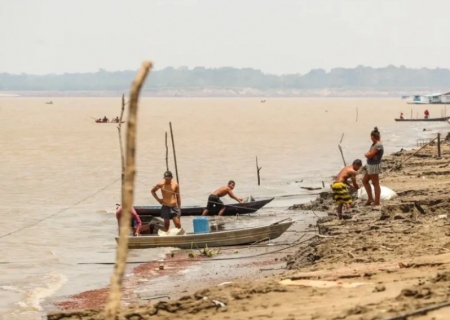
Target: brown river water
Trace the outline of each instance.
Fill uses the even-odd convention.
[[[120,202],[120,154],[116,124],[96,124],[92,118],[119,116],[121,98],[38,98],[0,97],[0,217],[0,315],[5,319],[41,319],[46,299],[101,287],[107,284],[112,270],[112,265],[80,265],[81,262],[114,262],[117,226],[114,215],[115,203]],[[138,121],[136,205],[156,205],[150,193],[151,187],[160,180],[165,169],[165,152],[164,135],[172,121],[174,131],[183,205],[204,205],[210,192],[233,178],[236,182],[236,195],[243,197],[276,197],[264,210],[285,212],[288,206],[312,199],[300,186],[321,187],[324,180],[327,187],[331,176],[337,174],[343,163],[337,146],[344,132],[342,145],[347,162],[363,157],[370,145],[370,132],[375,125],[379,127],[387,153],[415,146],[417,139],[429,137],[439,131],[445,134],[450,128],[449,123],[397,123],[392,120],[402,112],[409,118],[412,109],[414,117],[422,115],[426,106],[412,106],[400,99],[311,99],[267,98],[264,104],[258,99],[191,99],[176,98],[158,99],[144,98],[140,101]],[[130,261],[156,260],[170,249],[148,249],[130,252]],[[440,117],[443,107],[427,105],[432,117]],[[257,187],[255,155],[261,167],[261,186]],[[181,218],[186,230],[192,229],[192,219]],[[175,173],[172,155],[170,151],[170,169]],[[43,103],[52,99],[53,105]]]

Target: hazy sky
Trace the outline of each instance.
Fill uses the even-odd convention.
[[[169,66],[250,67],[277,74],[288,73],[305,73],[314,68],[354,67],[360,64],[379,67],[391,64],[412,67],[450,67],[450,0],[269,0],[32,0],[0,0],[0,72],[39,74],[73,72],[96,72],[100,67],[109,71],[137,69],[143,59],[152,59],[157,70]]]

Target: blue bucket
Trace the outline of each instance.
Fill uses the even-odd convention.
[[[209,219],[206,217],[195,217],[194,216],[193,221],[194,234],[207,233],[211,232],[210,231]]]

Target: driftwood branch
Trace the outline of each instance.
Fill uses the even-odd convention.
[[[173,133],[172,126],[171,122],[169,122],[171,137],[173,150],[174,158],[175,169],[177,181],[178,185],[180,183],[178,174],[177,165],[176,153],[175,146],[174,138]]]
[[[260,184],[260,171],[262,168],[263,167],[259,167],[258,163],[258,159],[256,155],[256,165],[257,173],[258,187]]]
[[[125,96],[123,93],[122,97],[122,101],[121,112],[119,122],[117,129],[118,129],[119,141],[121,156],[121,185],[122,187],[124,183],[125,167],[125,158],[123,148],[122,135],[121,130],[121,126],[124,112],[125,106]]]
[[[142,64],[141,68],[133,82],[130,93],[130,102],[128,122],[126,138],[126,153],[125,176],[124,184],[122,186],[122,213],[120,221],[120,233],[119,240],[116,252],[116,259],[114,271],[111,278],[109,295],[105,310],[105,319],[110,320],[115,320],[119,311],[122,292],[122,282],[125,269],[128,251],[128,237],[131,218],[131,210],[134,198],[135,161],[136,145],[136,135],[137,115],[138,101],[141,88],[152,66],[151,62],[146,61]]]
[[[165,132],[165,142],[166,154],[165,158],[166,162],[166,171],[169,171],[168,158],[168,145],[167,132]]]

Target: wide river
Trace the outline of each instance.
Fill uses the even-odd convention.
[[[46,299],[101,287],[108,284],[112,265],[80,265],[79,262],[114,261],[115,256],[117,224],[114,216],[115,204],[120,201],[120,157],[117,128],[115,124],[96,124],[92,118],[119,116],[121,98],[37,98],[3,97],[0,101],[0,249],[0,313],[4,319],[40,319]],[[208,193],[232,179],[236,181],[235,191],[238,196],[277,197],[268,206],[270,210],[285,210],[289,205],[311,199],[300,186],[321,187],[324,180],[328,187],[331,176],[337,174],[343,165],[338,146],[343,133],[342,147],[347,162],[363,157],[370,145],[370,132],[375,125],[379,127],[387,153],[415,146],[417,139],[426,138],[439,131],[445,135],[450,128],[448,123],[397,123],[393,120],[402,112],[408,117],[422,116],[426,106],[412,106],[400,99],[312,99],[266,98],[265,104],[258,99],[192,99],[174,98],[160,99],[142,98],[138,113],[136,205],[156,204],[150,193],[151,187],[162,178],[165,167],[165,132],[169,132],[169,121],[173,125],[183,205],[205,205]],[[156,259],[165,251],[150,249],[130,252],[130,260]],[[432,117],[440,117],[443,111],[442,106],[427,106]],[[261,168],[261,186],[257,186],[255,159],[257,155]],[[174,173],[173,157],[170,151],[169,167]],[[191,229],[191,221],[186,219],[185,229]],[[53,105],[44,104],[52,99]]]

